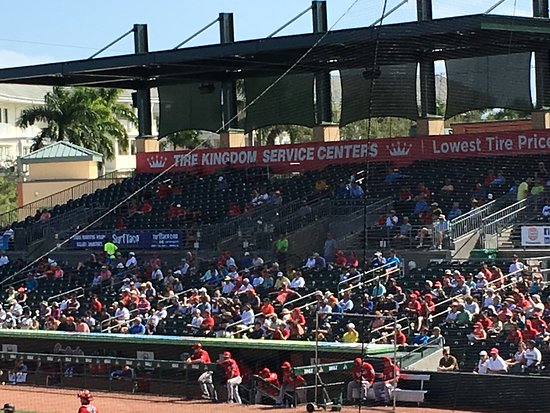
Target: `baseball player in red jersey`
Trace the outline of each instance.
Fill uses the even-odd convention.
[[[278,397],[278,389],[280,386],[277,373],[271,372],[268,368],[264,368],[259,372],[258,376],[264,380],[262,381],[258,381],[257,384],[258,388],[264,392],[274,397]],[[261,402],[262,394],[260,391],[257,391],[255,397],[255,403],[258,404]],[[275,388],[265,384],[268,383],[275,387]]]
[[[277,405],[290,404],[291,406],[295,406],[296,400],[296,396],[301,401],[305,401],[305,396],[304,398],[303,392],[297,392],[296,388],[301,386],[305,383],[305,379],[300,375],[296,375],[290,362],[286,361],[281,365],[281,374],[282,376],[281,381],[282,383],[280,391],[277,402]],[[291,400],[287,400],[286,394],[290,394],[294,395]]]
[[[389,403],[392,398],[393,392],[396,388],[400,373],[399,367],[393,363],[391,357],[383,357],[383,367],[382,372],[378,375],[382,380],[375,382],[373,387],[375,394],[375,400],[379,402]]]
[[[233,403],[242,404],[239,392],[239,386],[242,382],[242,378],[240,372],[237,362],[233,359],[231,353],[226,350],[223,354],[223,359],[220,363],[224,369],[227,382],[227,403]]]
[[[375,372],[373,366],[369,363],[364,361],[360,358],[356,358],[354,361],[354,365],[351,370],[352,380],[348,383],[347,390],[347,401],[351,403],[356,402],[367,397],[368,390],[373,384],[375,377]]]
[[[203,398],[212,400],[217,401],[217,395],[213,381],[213,371],[205,371],[199,376],[198,381],[199,385],[201,389]],[[193,346],[194,351],[192,355],[187,359],[187,363],[192,364],[205,364],[212,363],[208,352],[201,347],[203,346],[199,343],[195,343]]]
[[[77,396],[80,400],[81,405],[78,411],[78,413],[99,413],[97,408],[91,403],[93,401],[93,397],[89,390],[84,389],[77,394]]]

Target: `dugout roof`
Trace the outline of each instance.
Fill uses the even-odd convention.
[[[133,89],[183,83],[187,81],[216,81],[232,78],[243,78],[281,73],[292,65],[318,41],[324,34],[302,34],[188,48],[118,56],[3,69],[0,70],[0,83],[32,84],[39,85],[111,87]],[[328,33],[296,67],[296,72],[313,72],[321,70],[335,70],[372,67],[376,42],[379,38],[378,65],[385,65],[415,62],[425,59],[441,60],[523,52],[550,49],[550,19],[489,15],[472,15],[421,22],[411,22],[373,27],[339,30]]]

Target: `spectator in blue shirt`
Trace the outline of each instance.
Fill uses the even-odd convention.
[[[357,182],[353,181],[350,186],[349,193],[351,198],[361,198],[364,196],[364,192],[360,185],[357,184]]]
[[[449,211],[448,215],[448,219],[451,220],[452,220],[461,215],[462,215],[462,211],[459,207],[459,203],[455,201],[454,203],[453,201],[452,209]]]
[[[423,327],[420,332],[416,335],[414,337],[413,341],[413,345],[422,345],[427,344],[429,340],[428,329],[427,327]]]
[[[141,321],[142,321],[140,317],[136,317],[133,322],[131,326],[128,330],[129,334],[134,334],[141,335],[145,333],[145,327],[142,323]]]
[[[396,267],[399,268],[400,264],[400,259],[397,257],[396,252],[393,248],[389,252],[389,256],[390,257],[386,258],[386,264],[388,268],[392,268]]]
[[[424,197],[419,197],[415,205],[414,214],[419,214],[430,211],[430,208]]]

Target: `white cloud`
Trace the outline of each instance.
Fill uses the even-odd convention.
[[[0,68],[4,68],[13,67],[33,65],[38,64],[55,62],[54,58],[46,55],[27,55],[17,52],[10,50],[0,50]]]

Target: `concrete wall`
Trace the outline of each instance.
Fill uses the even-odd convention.
[[[99,175],[97,163],[92,161],[80,161],[78,162],[59,162],[41,163],[29,164],[28,181],[57,180],[83,180],[96,179]]]
[[[19,182],[17,185],[18,207],[21,207],[32,202],[39,200],[87,181],[87,179],[82,179],[80,180],[63,180],[51,181],[51,180],[31,182]],[[27,216],[19,218],[23,219]]]

